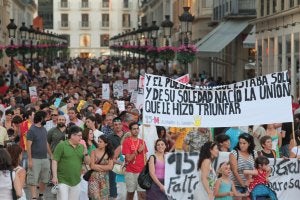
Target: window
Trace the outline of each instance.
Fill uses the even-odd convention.
[[[260,11],[260,13],[261,11],[260,16],[264,16],[264,1],[261,1]]]
[[[68,14],[61,14],[61,27],[68,27],[69,26],[68,21],[69,21],[68,18]]]
[[[289,2],[289,6],[290,8],[294,7],[294,0],[290,0]]]
[[[102,7],[105,8],[109,8],[109,0],[102,0]]]
[[[89,8],[89,1],[87,0],[82,0],[81,3],[81,7],[84,8]]]
[[[130,14],[123,14],[122,17],[122,26],[125,27],[130,27],[131,26],[130,21]]]
[[[61,0],[61,4],[60,4],[62,8],[67,8],[68,6],[68,1],[66,0]]]
[[[109,45],[109,34],[101,34],[100,37],[100,46],[103,47],[108,47]]]
[[[129,0],[123,0],[123,8],[129,8]]]
[[[91,40],[90,35],[86,34],[82,34],[84,35],[80,35],[80,47],[90,47],[90,42]]]
[[[267,0],[267,6],[266,4],[267,8],[267,11],[266,15],[270,15],[270,0]]]
[[[284,7],[285,1],[286,0],[281,0],[281,10],[284,10],[285,6]]]
[[[109,14],[102,14],[102,27],[109,27]]]
[[[89,15],[87,14],[82,14],[81,17],[82,18],[81,25],[83,27],[89,27]]]

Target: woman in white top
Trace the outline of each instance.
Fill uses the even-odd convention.
[[[22,167],[19,164],[22,158],[22,151],[21,147],[17,144],[14,144],[7,147],[7,150],[11,157],[12,161],[12,166],[14,170],[17,177],[19,178],[22,189],[22,196],[17,200],[26,200],[26,195],[23,189],[23,188],[25,184],[26,176],[26,170]]]
[[[12,178],[11,175],[12,166],[11,163],[11,158],[8,152],[4,149],[0,149],[0,195],[0,199],[7,200],[12,200],[13,198],[12,187],[13,185],[16,192],[17,197],[20,197],[22,194],[22,187],[18,176],[15,176],[15,172],[12,171]]]
[[[197,194],[195,195],[195,199],[199,199],[200,200],[204,199],[208,200],[212,200],[214,199],[213,192],[214,188],[214,184],[217,179],[217,177],[214,168],[212,167],[212,163],[214,159],[218,157],[219,153],[217,143],[209,141],[204,144],[201,149],[200,152],[198,164],[199,176],[199,182],[198,187],[196,190]]]

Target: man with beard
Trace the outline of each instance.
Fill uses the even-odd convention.
[[[52,152],[54,152],[55,148],[60,141],[65,140],[66,136],[66,120],[65,116],[61,115],[59,115],[57,121],[57,126],[53,128],[48,131],[47,140],[50,146]]]
[[[46,186],[45,184],[49,182],[50,167],[50,163],[47,157],[47,152],[52,159],[52,153],[49,145],[47,141],[47,131],[43,126],[45,125],[45,121],[46,113],[43,111],[37,111],[34,116],[34,123],[28,131],[27,136],[27,141],[28,163],[27,183],[30,187],[31,195],[31,199],[37,199],[37,194],[36,189],[39,184],[39,199],[43,199],[43,193],[45,192]]]

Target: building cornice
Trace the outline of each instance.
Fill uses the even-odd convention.
[[[295,7],[291,8],[291,9],[276,13],[272,15],[261,17],[254,19],[249,21],[249,23],[254,24],[254,25],[261,22],[272,20],[286,16],[296,14],[300,12],[300,6]]]

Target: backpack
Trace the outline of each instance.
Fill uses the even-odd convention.
[[[267,185],[261,184],[257,184],[253,189],[250,194],[251,200],[259,200],[257,199],[263,200],[261,199],[270,200],[278,200],[276,193],[269,187]]]

